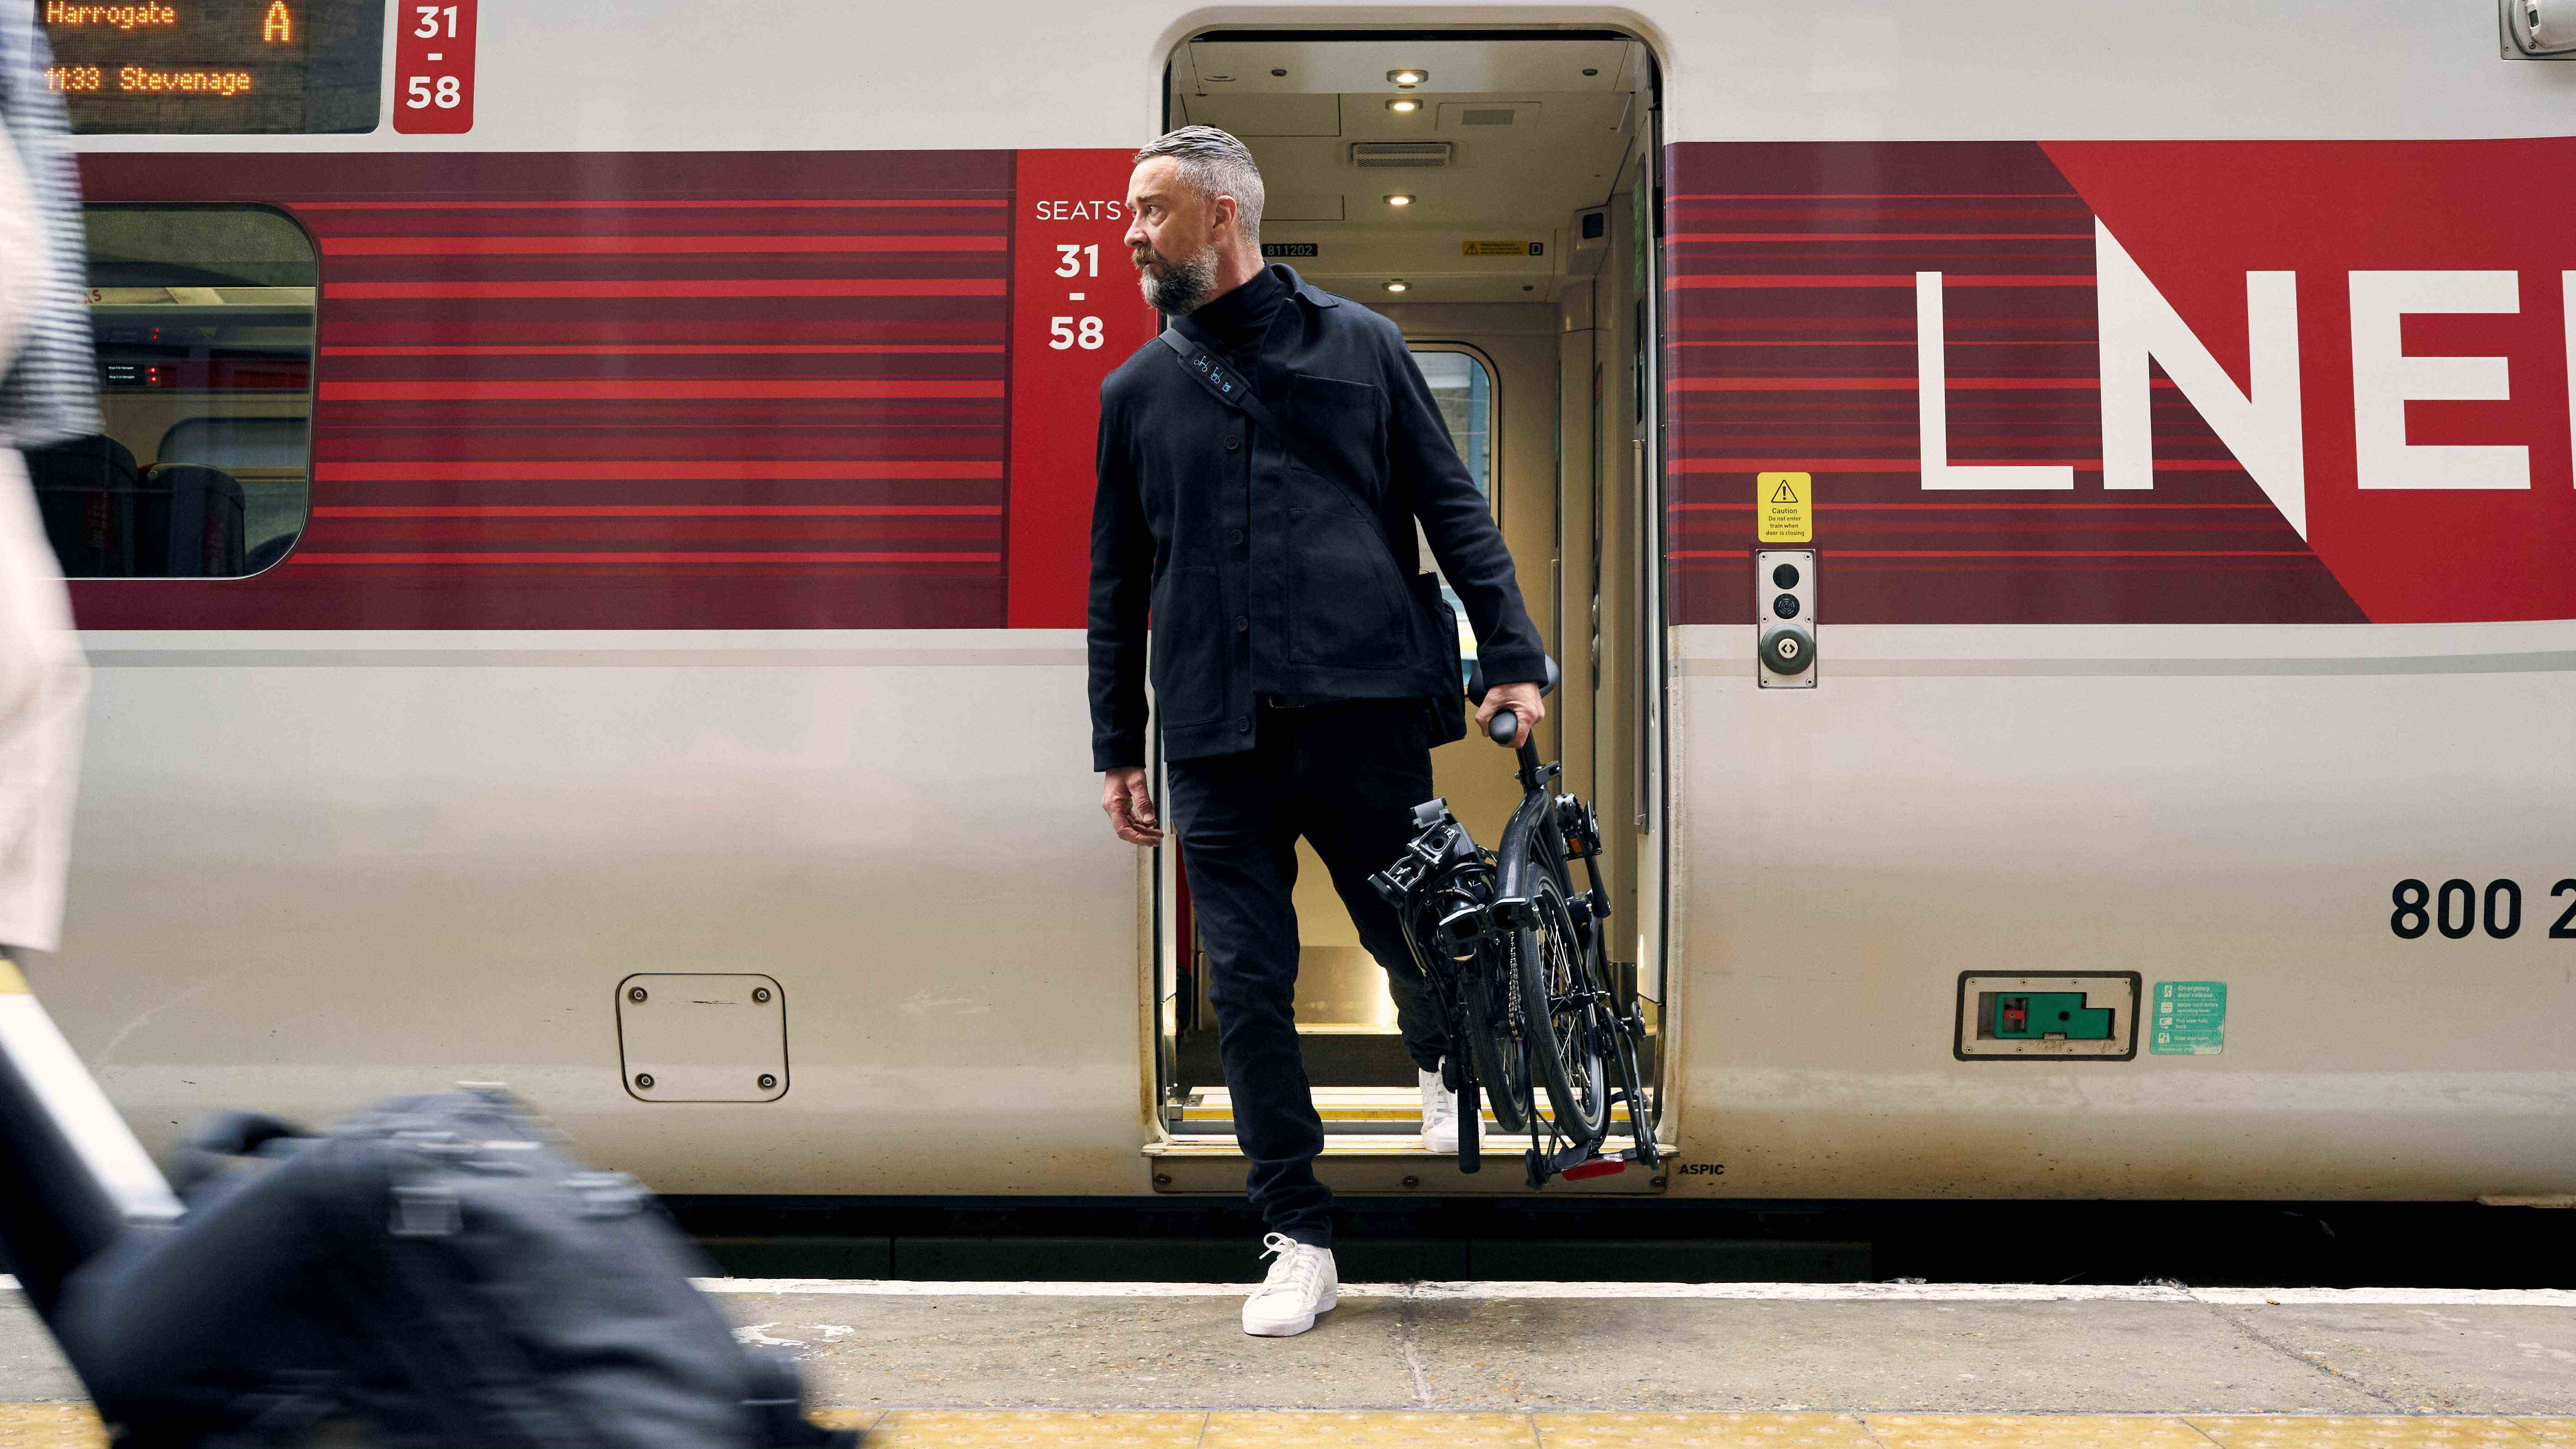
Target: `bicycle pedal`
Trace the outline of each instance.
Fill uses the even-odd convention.
[[[1473,941],[1489,933],[1493,926],[1489,909],[1481,906],[1472,906],[1453,913],[1438,922],[1438,928],[1444,940],[1454,946]]]

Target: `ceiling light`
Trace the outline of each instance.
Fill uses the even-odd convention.
[[[1389,205],[1399,207],[1409,206],[1415,200],[1411,194],[1398,193],[1385,196],[1384,200]]]
[[[1400,293],[1408,290],[1408,283],[1400,279],[1391,280],[1384,284],[1386,290],[1392,293]]]
[[[1415,68],[1401,68],[1387,73],[1388,81],[1402,87],[1413,87],[1421,84],[1428,79],[1428,71]]]
[[[1417,100],[1409,98],[1401,98],[1388,101],[1386,105],[1390,111],[1402,114],[1409,114],[1419,109],[1421,103]]]

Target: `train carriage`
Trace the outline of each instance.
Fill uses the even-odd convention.
[[[1232,1191],[1240,1179],[1180,874],[1109,837],[1088,768],[1082,621],[1097,384],[1153,333],[1121,241],[1129,154],[1167,125],[1219,124],[1252,147],[1269,185],[1264,252],[1401,325],[1501,523],[1566,681],[1542,741],[1601,812],[1616,896],[1611,956],[1647,1007],[1668,1162],[1548,1191],[1742,1198],[2463,1198],[2576,1193],[2576,859],[2566,832],[2576,740],[2576,236],[2558,0],[2503,5],[1786,4],[927,8],[207,0],[199,6],[43,6],[82,153],[105,430],[30,464],[97,675],[65,951],[33,969],[68,1033],[148,1141],[217,1105],[319,1115],[455,1078],[507,1080],[608,1161],[674,1192],[991,1197]],[[1324,1175],[1363,1192],[1512,1191],[1412,1151],[1405,1063],[1382,986],[1315,867],[1303,873],[1301,1026],[1332,1134]],[[1471,741],[1438,752],[1441,788],[1488,841],[1514,794],[1502,755]]]

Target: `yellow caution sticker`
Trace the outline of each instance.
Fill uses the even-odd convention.
[[[1758,474],[1756,506],[1759,542],[1767,543],[1803,544],[1813,542],[1812,512],[1813,494],[1811,474],[1803,472],[1766,472]]]
[[[1543,242],[1514,240],[1464,240],[1461,255],[1468,258],[1533,257],[1545,255]]]

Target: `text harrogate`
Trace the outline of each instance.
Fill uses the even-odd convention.
[[[109,26],[128,31],[141,27],[169,27],[179,23],[175,8],[165,4],[151,3],[127,5],[85,5],[64,3],[60,0],[47,0],[44,17],[46,24],[69,27]]]

